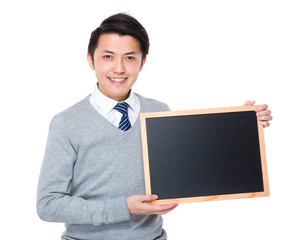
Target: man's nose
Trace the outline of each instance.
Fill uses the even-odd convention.
[[[125,72],[125,67],[122,59],[117,59],[116,63],[115,61],[114,72],[120,74],[121,74]]]

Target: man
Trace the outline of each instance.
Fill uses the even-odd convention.
[[[62,234],[62,239],[166,239],[166,233],[162,228],[162,219],[160,215],[165,214],[177,207],[177,204],[157,205],[151,205],[147,202],[158,199],[157,195],[145,196],[145,192],[142,161],[139,116],[139,112],[152,112],[169,110],[168,106],[161,102],[133,93],[131,89],[144,65],[149,48],[149,40],[145,29],[137,20],[126,14],[116,14],[103,21],[100,27],[92,32],[89,44],[87,58],[90,68],[96,72],[97,84],[92,94],[76,104],[55,116],[50,125],[48,140],[39,180],[37,203],[37,210],[40,218],[46,221],[61,222],[66,223],[66,231]],[[268,126],[271,119],[271,113],[264,104],[257,112],[258,118],[264,126]],[[249,101],[245,105],[253,105]]]

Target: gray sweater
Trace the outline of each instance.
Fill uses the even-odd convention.
[[[62,239],[98,240],[102,239],[107,240],[120,239],[139,240],[166,239],[166,234],[162,227],[162,217],[158,215],[130,215],[126,202],[128,196],[139,194],[145,194],[141,146],[140,125],[139,118],[130,130],[124,132],[117,128],[100,115],[91,105],[88,96],[86,98],[54,117],[50,124],[49,133],[43,162],[40,174],[37,197],[37,212],[42,220],[53,222],[66,222],[66,230],[63,234]],[[138,95],[141,105],[140,112],[153,112],[170,110],[166,104]]]

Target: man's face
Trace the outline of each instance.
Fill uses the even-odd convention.
[[[98,41],[98,45],[94,53],[94,58],[93,62],[89,53],[87,57],[91,69],[95,70],[99,90],[106,96],[115,100],[121,101],[126,99],[131,88],[136,81],[139,73],[141,70],[145,61],[142,62],[142,53],[139,41],[130,35],[120,36],[117,34],[112,33],[110,34],[105,34],[101,35]]]

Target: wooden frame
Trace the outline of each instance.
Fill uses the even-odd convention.
[[[151,192],[150,166],[149,151],[148,146],[147,131],[146,120],[153,118],[169,117],[184,116],[189,116],[207,114],[228,113],[254,111],[258,106],[243,106],[241,107],[218,108],[208,109],[177,111],[158,112],[144,113],[140,113],[141,129],[142,143],[143,157],[144,171],[145,183],[146,195],[155,194]],[[264,191],[258,192],[250,192],[231,194],[224,194],[208,196],[197,196],[157,200],[151,203],[156,204],[181,203],[185,203],[207,201],[215,200],[238,199],[243,198],[262,197],[269,196],[269,188],[267,170],[265,148],[263,126],[257,121],[257,129],[259,140],[260,154],[262,174],[263,185]]]

